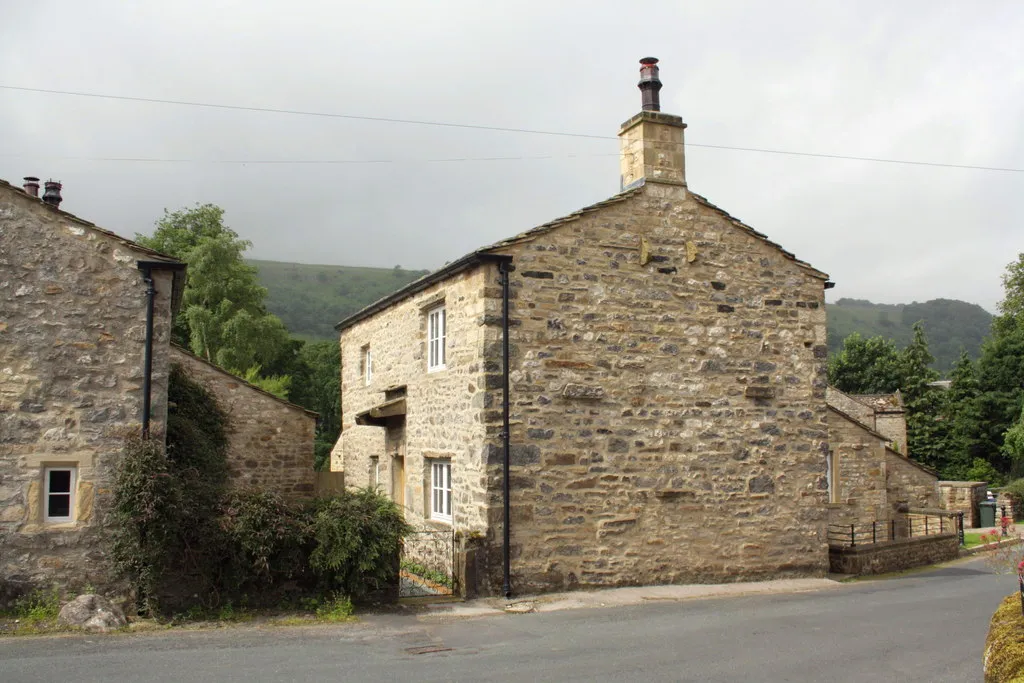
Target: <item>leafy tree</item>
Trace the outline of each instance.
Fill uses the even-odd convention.
[[[1014,262],[1008,265],[1003,277],[1004,298],[999,305],[1000,314],[993,319],[990,337],[984,342],[977,367],[978,395],[970,415],[965,416],[971,456],[982,458],[993,464],[997,470],[1019,476],[1024,473],[1024,462],[1011,458],[1008,451],[1003,449],[1005,435],[1018,420],[1024,398],[1024,252]]]
[[[185,261],[189,265],[188,280],[183,294],[182,311],[175,323],[174,338],[197,354],[226,369],[243,374],[255,367],[269,368],[277,364],[289,344],[287,330],[277,317],[268,313],[264,305],[267,292],[258,282],[255,268],[244,263],[242,255],[252,244],[223,224],[224,210],[210,203],[165,214],[157,223],[153,237],[136,235],[139,243]]]
[[[320,420],[317,426],[315,467],[319,470],[326,464],[331,450],[340,433],[340,399],[339,394],[340,372],[340,354],[337,342],[327,341],[304,344],[299,353],[300,366],[293,375],[291,400],[320,414]]]
[[[1012,462],[1014,470],[1019,470],[1022,463],[1024,463],[1024,412],[1022,412],[1019,420],[1015,423],[1006,431],[1001,449],[1004,456]]]
[[[854,333],[844,339],[841,351],[830,358],[828,366],[828,382],[842,391],[854,393],[885,393],[894,391],[900,386],[901,372],[899,353],[892,340],[878,336],[865,339],[858,333]]]

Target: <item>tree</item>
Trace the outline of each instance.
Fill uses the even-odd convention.
[[[991,468],[987,461],[979,456],[973,446],[972,432],[977,420],[977,408],[979,392],[975,365],[964,349],[951,371],[949,391],[945,393],[940,416],[946,431],[946,463],[940,474],[945,478],[955,480],[974,480],[969,470],[977,472],[982,464]]]
[[[223,224],[224,209],[211,204],[166,213],[157,223],[152,237],[137,234],[136,239],[140,244],[185,261],[188,265],[188,280],[183,294],[181,312],[175,322],[174,338],[200,356],[233,373],[244,376],[255,368],[254,378],[260,378],[260,368],[271,368],[280,364],[282,354],[287,354],[290,343],[287,330],[277,317],[268,313],[264,305],[266,290],[258,284],[255,268],[244,263],[242,255],[252,244]],[[279,381],[273,384],[279,391],[282,385]]]
[[[340,433],[340,401],[339,394],[340,372],[340,355],[338,343],[331,341],[305,344],[299,353],[300,365],[293,375],[291,400],[320,414],[316,432],[315,467],[319,470],[326,464],[330,453]]]
[[[1013,470],[1019,471],[1024,463],[1024,411],[1022,411],[1020,418],[1006,431],[1001,449],[1004,456],[1011,461]]]
[[[844,339],[842,348],[839,353],[830,358],[828,366],[828,377],[829,383],[842,391],[853,393],[886,393],[894,391],[900,386],[900,371],[899,354],[893,341],[879,336],[864,339],[857,333],[853,333]]]
[[[929,351],[927,339],[922,322],[916,322],[913,327],[914,336],[911,342],[898,353],[897,364],[901,391],[905,403],[907,422],[908,452],[917,460],[941,471],[947,467],[949,454],[948,424],[942,419],[945,397],[943,390],[929,385],[939,379],[939,373],[931,368],[934,358]]]
[[[1014,262],[1009,264],[1003,276],[1004,298],[999,304],[1000,314],[993,319],[990,337],[985,341],[977,366],[978,393],[968,430],[972,456],[985,459],[1002,472],[1009,472],[1017,476],[1024,474],[1024,461],[1013,460],[1003,448],[1005,436],[1018,419],[1024,398],[1024,252]]]

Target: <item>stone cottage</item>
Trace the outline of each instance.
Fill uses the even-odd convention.
[[[170,334],[173,315],[184,285],[185,264],[141,246],[59,209],[61,185],[49,181],[40,200],[38,178],[26,178],[24,191],[0,180],[0,576],[9,591],[20,585],[48,584],[105,586],[108,567],[99,520],[110,499],[114,465],[125,435],[145,429],[159,439],[165,423]]]
[[[902,515],[909,510],[937,510],[943,507],[937,474],[899,450],[899,444],[906,444],[906,426],[899,393],[884,395],[849,395],[830,386],[827,391],[829,414],[828,491],[830,525],[855,525],[859,528],[868,528],[873,522],[888,523],[895,519],[903,520]]]
[[[688,188],[681,117],[660,112],[657,59],[641,61],[642,111],[621,125],[621,192],[603,201],[453,261],[341,322],[343,432],[331,462],[351,486],[378,486],[404,507],[408,519],[426,528],[452,529],[458,541],[461,588],[465,593],[529,592],[593,586],[746,580],[768,577],[820,575],[827,571],[827,422],[825,394],[826,330],[824,295],[829,278]],[[509,393],[507,422],[502,407],[506,381]],[[510,476],[503,478],[507,438]],[[508,561],[510,585],[505,585],[503,562]],[[503,363],[503,328],[509,362]]]
[[[185,284],[185,264],[137,244],[59,209],[61,185],[50,181],[41,200],[37,178],[27,178],[23,190],[0,180],[0,603],[28,587],[54,584],[73,588],[89,584],[104,591],[111,579],[103,522],[125,436],[142,432],[163,440],[171,364],[176,363],[213,394],[229,416],[229,468],[235,485],[257,484],[292,497],[311,497],[314,487],[313,456],[316,415],[275,398],[170,344],[172,322]]]

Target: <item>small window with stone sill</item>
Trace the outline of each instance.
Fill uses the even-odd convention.
[[[74,521],[74,503],[77,474],[77,468],[73,466],[53,466],[44,469],[44,521],[48,523],[65,523]]]

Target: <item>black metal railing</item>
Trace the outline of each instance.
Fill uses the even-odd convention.
[[[962,538],[963,531],[961,517],[955,513],[935,512],[913,512],[902,514],[898,517],[887,520],[879,520],[867,523],[828,524],[828,543],[833,546],[850,547],[922,537],[956,533]]]

